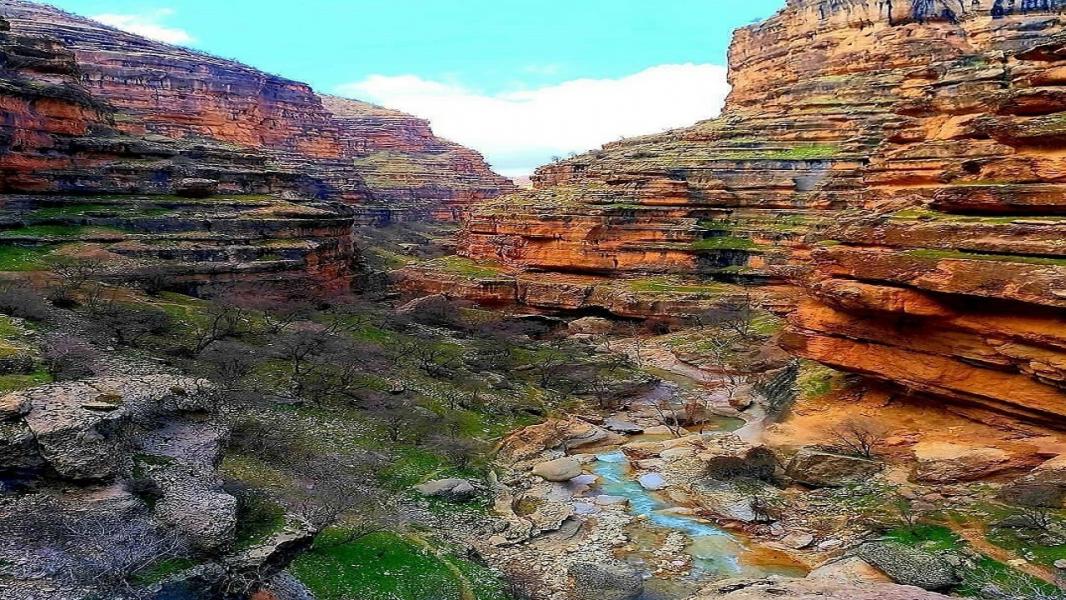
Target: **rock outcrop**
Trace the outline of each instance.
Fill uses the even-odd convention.
[[[460,254],[551,287],[554,278],[582,276],[614,281],[669,276],[687,280],[675,286],[717,286],[723,305],[740,296],[792,315],[783,343],[791,352],[951,404],[1058,422],[1066,415],[1066,246],[1066,202],[1063,198],[1063,77],[1066,37],[1060,3],[902,1],[898,2],[791,0],[775,17],[738,30],[730,51],[731,93],[722,117],[687,128],[613,143],[591,153],[543,167],[534,176],[535,189],[486,203],[476,211],[460,235]],[[431,288],[432,276],[417,274]]]
[[[2,243],[33,259],[56,253],[87,255],[106,260],[123,277],[165,277],[173,284],[198,293],[218,284],[252,283],[263,288],[278,286],[329,293],[347,290],[355,255],[351,225],[417,218],[458,219],[470,203],[513,189],[510,182],[494,174],[477,153],[433,136],[426,121],[363,103],[322,97],[305,84],[270,75],[232,61],[148,40],[41,4],[6,0],[0,3],[0,178]]]

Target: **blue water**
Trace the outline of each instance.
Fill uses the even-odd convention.
[[[602,494],[629,498],[629,512],[636,516],[646,516],[647,522],[653,526],[684,533],[693,540],[687,551],[693,556],[693,575],[697,577],[738,575],[744,572],[739,560],[739,554],[744,551],[742,543],[727,531],[692,517],[666,512],[670,507],[640,485],[630,474],[630,464],[621,451],[597,455],[598,460],[593,466],[593,470],[601,479],[598,489]]]

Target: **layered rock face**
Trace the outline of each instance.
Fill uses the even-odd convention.
[[[0,38],[0,108],[5,116],[0,127],[0,192],[5,193],[0,237],[21,256],[87,255],[109,263],[118,276],[162,276],[195,292],[237,283],[338,292],[347,289],[354,255],[351,224],[415,218],[458,219],[468,203],[511,189],[509,182],[495,175],[477,153],[434,137],[425,121],[367,104],[319,96],[307,85],[266,74],[241,64],[143,39],[44,5],[8,0],[0,2],[4,23]]]
[[[235,62],[155,42],[41,5],[17,0],[3,0],[0,7],[17,33],[59,38],[77,59],[80,79],[93,96],[116,107],[115,126],[125,133],[135,135],[154,134],[182,140],[206,139],[264,153],[279,166],[315,180],[315,196],[361,206],[366,219],[381,221],[396,218],[450,217],[461,212],[463,204],[512,190],[509,181],[494,174],[477,153],[433,136],[426,121],[364,103],[319,96],[306,84],[271,75]]]
[[[358,101],[331,96],[322,96],[322,102],[338,125],[343,155],[353,159],[357,170],[362,173],[373,195],[372,206],[377,210],[370,216],[393,215],[397,218],[430,218],[440,221],[459,221],[478,203],[516,190],[510,179],[494,174],[481,155],[471,149],[437,137],[433,134],[428,121],[397,111]]]
[[[512,269],[631,275],[669,273],[722,282],[793,285],[791,326],[783,341],[795,353],[944,399],[1054,420],[1066,415],[1064,311],[1066,222],[1062,187],[1064,31],[1059,2],[826,1],[793,0],[773,18],[737,31],[730,53],[732,91],[722,117],[690,128],[610,144],[598,151],[539,169],[533,190],[488,203],[473,216],[461,235],[461,252],[475,259],[496,261]]]

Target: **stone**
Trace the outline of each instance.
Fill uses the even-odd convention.
[[[1061,508],[1066,506],[1066,455],[1059,455],[1041,464],[1025,475],[1004,486],[999,493],[1000,498],[1010,503],[1023,506],[1054,508]]]
[[[692,500],[705,510],[720,518],[743,523],[754,523],[772,521],[774,516],[757,513],[753,504],[753,497],[761,498],[768,504],[777,504],[781,499],[781,492],[773,486],[759,480],[743,479],[725,481],[706,478],[694,482],[690,487]]]
[[[952,567],[944,559],[917,549],[894,542],[883,541],[864,543],[856,549],[855,554],[863,560],[876,567],[897,583],[934,591],[950,589],[959,583],[959,578]]]
[[[657,491],[665,489],[669,484],[661,473],[646,473],[638,476],[638,481],[643,488],[650,491]]]
[[[567,326],[568,331],[572,334],[604,335],[611,332],[614,327],[614,323],[610,320],[598,317],[583,317],[570,322]]]
[[[557,482],[561,482],[568,481],[582,475],[582,467],[581,463],[578,459],[571,457],[564,457],[555,460],[539,463],[533,467],[532,473],[548,481]]]
[[[717,582],[702,591],[691,600],[948,600],[949,596],[909,586],[904,586],[887,583],[863,583],[818,579],[790,579],[768,578],[766,579],[728,580]]]
[[[877,461],[835,453],[811,447],[803,447],[795,454],[788,464],[786,474],[796,481],[814,487],[839,487],[861,482],[881,471],[883,465]]]
[[[433,480],[419,485],[414,488],[420,495],[431,497],[438,497],[456,501],[463,501],[471,499],[478,492],[472,483],[463,479],[450,478],[450,479]]]
[[[616,506],[620,505],[624,506],[629,504],[629,499],[621,496],[601,495],[597,495],[594,500],[596,505],[603,506]]]
[[[781,539],[780,543],[785,546],[797,550],[805,548],[811,545],[815,539],[812,534],[804,532],[791,532]]]
[[[620,437],[599,426],[574,418],[569,419],[551,419],[540,424],[527,427],[510,434],[501,443],[497,455],[502,461],[513,462],[532,459],[547,450],[559,449],[566,451],[594,445],[606,444],[612,440]]]
[[[632,422],[618,416],[606,419],[603,426],[609,430],[618,433],[630,435],[635,435],[643,433],[644,429]]]
[[[891,579],[876,568],[860,558],[853,556],[848,556],[843,558],[830,560],[818,566],[809,573],[807,578],[813,580],[824,580],[836,582],[843,584],[868,583],[890,583]]]
[[[17,472],[27,470],[35,470],[45,465],[45,461],[41,455],[33,435],[29,428],[24,423],[0,422],[0,472]]]
[[[569,600],[636,600],[644,593],[644,583],[641,574],[632,567],[618,561],[589,563],[581,562],[571,565],[567,572],[570,585]]]
[[[30,410],[31,406],[30,400],[23,395],[15,394],[8,394],[0,398],[0,421],[14,420],[20,418]]]
[[[1055,561],[1054,561],[1053,565],[1056,569],[1065,570],[1066,570],[1066,559],[1059,559]]]
[[[1011,467],[1010,454],[998,448],[978,447],[950,443],[922,442],[914,446],[914,453],[917,461],[915,481],[930,483],[953,483],[979,480]]]

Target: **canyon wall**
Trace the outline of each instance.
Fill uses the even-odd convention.
[[[16,34],[28,38],[56,40],[77,62],[76,77],[92,98],[113,108],[112,127],[126,135],[193,142],[202,141],[260,155],[280,170],[299,174],[307,182],[300,194],[352,204],[367,221],[433,217],[452,219],[463,213],[468,203],[513,190],[511,182],[493,173],[479,154],[435,137],[424,120],[359,102],[322,97],[306,84],[271,75],[233,61],[149,40],[44,5],[18,0],[2,0],[0,10]]]
[[[509,269],[634,278],[656,273],[777,290],[788,283],[790,324],[781,341],[792,352],[944,401],[1061,422],[1066,410],[1066,208],[1063,197],[1066,51],[1060,1],[792,0],[773,18],[738,30],[730,50],[731,94],[721,117],[688,128],[612,143],[597,151],[544,167],[534,176],[535,189],[491,201],[475,212],[461,235],[460,252],[476,260],[497,262]]]
[[[267,74],[238,63],[144,39],[46,6],[17,0],[0,0],[0,204],[0,247],[13,256],[11,267],[26,270],[45,268],[47,260],[71,255],[105,263],[116,278],[161,277],[196,293],[231,284],[336,292],[347,290],[355,255],[352,224],[411,219],[458,220],[472,203],[512,189],[511,182],[493,173],[478,153],[435,137],[424,120],[360,102],[320,96],[305,84]]]

